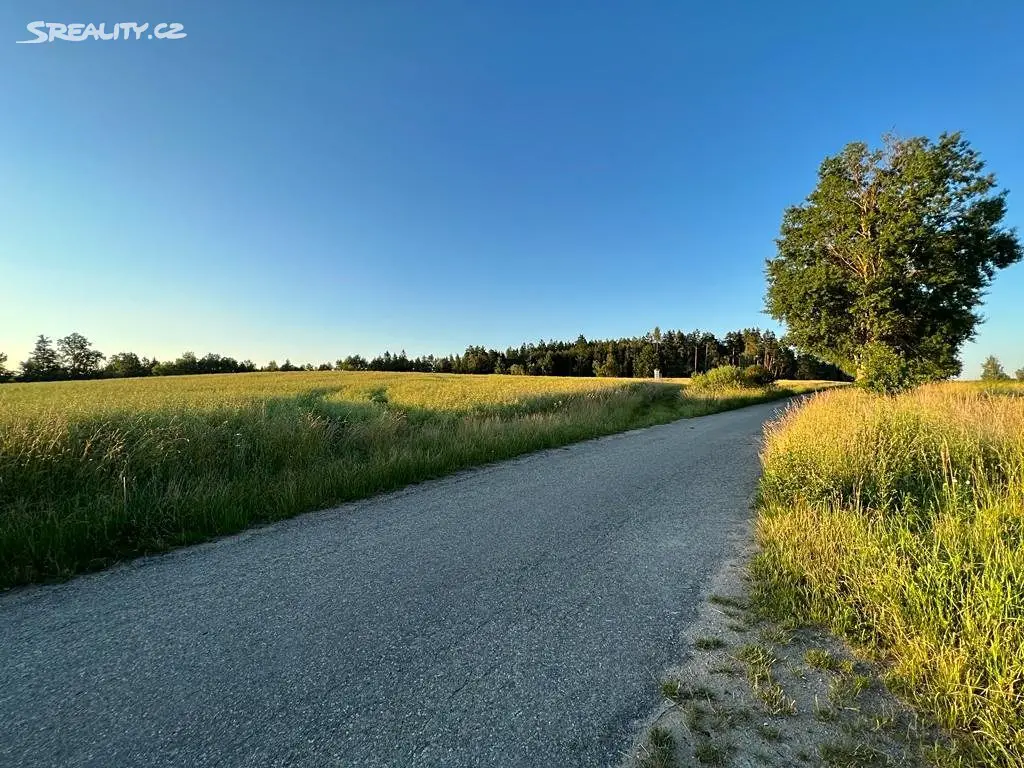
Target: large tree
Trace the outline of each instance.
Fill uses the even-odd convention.
[[[151,368],[133,352],[121,352],[111,356],[105,367],[105,372],[107,376],[121,378],[149,376],[151,372]]]
[[[21,363],[21,370],[20,379],[24,381],[48,381],[66,378],[66,373],[59,364],[57,352],[53,348],[51,339],[43,335],[39,335],[29,358]]]
[[[6,364],[8,358],[6,354],[0,351],[0,383],[4,382],[10,379],[12,375],[6,368],[5,364]]]
[[[75,332],[57,341],[58,361],[68,377],[73,379],[94,377],[99,374],[100,366],[104,359],[104,355],[91,347],[89,340],[80,333]]]
[[[855,142],[821,164],[816,187],[804,202],[785,211],[775,258],[767,261],[767,311],[788,326],[787,341],[862,378],[878,359],[899,361],[914,380],[947,377],[961,372],[957,353],[981,319],[976,310],[996,271],[1020,260],[1023,254],[1015,232],[1001,226],[1006,210],[1006,192],[997,190],[995,176],[985,173],[981,158],[958,133],[941,135],[935,142],[923,137],[904,139],[887,136],[879,149]]]

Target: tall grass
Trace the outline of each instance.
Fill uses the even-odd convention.
[[[0,587],[58,577],[104,566],[114,560],[168,549],[433,477],[473,465],[627,429],[731,408],[787,394],[788,390],[721,393],[714,396],[686,396],[679,384],[638,384],[612,380],[495,376],[490,377],[341,373],[284,373],[0,386]]]
[[[893,400],[853,391],[823,392],[767,429],[758,529],[762,551],[754,565],[761,603],[779,613],[830,626],[889,660],[892,687],[955,733],[954,745],[940,756],[953,765],[1024,766],[1024,386],[989,389],[967,384],[931,385]]]

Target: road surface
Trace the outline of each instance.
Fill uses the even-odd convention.
[[[660,672],[686,651],[681,636],[708,581],[730,550],[729,536],[744,529],[758,471],[757,454],[762,423],[781,406],[767,404],[544,451],[159,557],[148,558],[64,584],[0,593],[0,766],[189,766],[597,766],[618,764],[640,719],[657,707]]]

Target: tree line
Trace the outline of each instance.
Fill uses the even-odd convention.
[[[945,133],[937,138],[885,136],[879,148],[857,141],[820,163],[817,185],[804,201],[785,210],[775,256],[767,261],[766,311],[787,328],[785,341],[757,328],[730,332],[721,338],[703,331],[655,331],[645,336],[612,340],[543,341],[501,351],[470,345],[462,355],[412,358],[388,352],[368,360],[356,354],[315,368],[321,370],[423,371],[480,374],[651,377],[657,369],[666,377],[686,377],[725,364],[763,367],[771,377],[855,379],[872,391],[892,394],[926,381],[947,378],[961,373],[960,348],[974,336],[981,317],[976,310],[997,271],[1024,260],[1024,252],[1015,229],[1004,227],[1008,191],[1000,189],[979,155],[959,133]],[[169,363],[124,352],[107,359],[80,334],[72,333],[55,344],[43,335],[17,373],[6,371],[6,357],[0,352],[0,380],[38,381],[63,379],[257,371],[255,364],[213,354],[198,358],[190,352]],[[297,367],[287,360],[280,366],[274,361],[258,370],[314,370],[312,363]],[[996,361],[987,361],[984,379],[1009,378]]]
[[[1007,381],[1012,380],[1010,376],[1004,369],[1002,364],[998,358],[994,356],[988,356],[983,363],[982,368],[981,381]],[[1015,371],[1014,377],[1019,381],[1024,381],[1024,366]]]
[[[795,351],[772,332],[754,328],[729,332],[720,338],[708,331],[662,331],[657,328],[645,336],[607,340],[587,340],[582,334],[574,341],[540,341],[500,350],[471,345],[460,355],[408,357],[404,351],[394,355],[389,351],[370,359],[353,354],[331,363],[297,365],[288,360],[279,365],[275,360],[259,368],[252,362],[212,353],[199,357],[189,351],[172,361],[161,361],[124,351],[107,357],[93,347],[86,337],[76,332],[54,341],[40,334],[30,355],[15,372],[6,369],[7,356],[0,352],[0,381],[38,382],[64,380],[275,371],[363,371],[650,378],[658,371],[663,377],[688,377],[722,365],[763,367],[772,378],[845,380],[849,378],[836,366]]]

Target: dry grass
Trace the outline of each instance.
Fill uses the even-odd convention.
[[[891,663],[890,685],[956,735],[955,748],[945,756],[951,764],[1007,767],[1024,765],[1024,387],[950,383],[928,386],[893,400],[850,390],[824,393],[786,415],[768,430],[760,495],[759,537],[763,552],[755,563],[760,601],[777,613],[825,624],[878,653]]]

